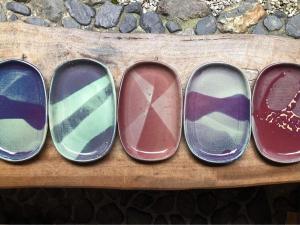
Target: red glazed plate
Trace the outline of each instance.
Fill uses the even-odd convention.
[[[139,160],[148,161],[159,161],[171,157],[176,151],[179,144],[181,134],[182,100],[180,84],[175,72],[166,65],[156,62],[139,62],[130,67],[124,74],[121,85],[119,95],[118,121],[120,138],[125,151],[132,157]]]
[[[258,149],[263,156],[273,161],[283,163],[291,163],[300,161],[300,66],[295,64],[284,63],[280,64],[274,64],[264,69],[259,76],[256,82],[253,95],[253,108],[252,112],[253,128],[253,133]]]

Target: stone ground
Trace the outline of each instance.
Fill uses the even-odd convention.
[[[38,189],[0,190],[0,224],[11,223],[85,223],[117,224],[121,223],[138,224],[226,224],[263,224],[268,223],[283,224],[286,220],[287,212],[300,212],[300,185],[292,184],[294,185],[286,185],[232,189],[212,190],[174,191],[128,191],[108,190],[86,189]]]
[[[285,223],[287,212],[300,212],[300,184],[219,190],[167,191],[131,191],[80,189],[48,189],[0,190],[0,224],[7,223],[151,223],[162,224],[169,223],[176,224],[192,223],[196,224],[215,223],[234,223],[238,224],[251,223]],[[97,32],[120,32],[125,33],[136,32],[185,34],[198,35],[224,33],[251,33],[267,35],[279,35],[294,38],[300,38],[300,16],[299,11],[300,3],[295,0],[277,0],[281,2],[295,2],[286,7],[282,3],[278,9],[273,5],[264,4],[263,6],[254,0],[244,0],[223,9],[224,5],[215,8],[205,2],[222,2],[220,1],[212,1],[190,0],[186,1],[176,0],[160,0],[156,11],[145,11],[140,3],[132,3],[126,6],[113,4],[107,0],[0,0],[0,22],[13,22],[19,20],[35,25],[56,27],[61,26],[68,28],[91,30]]]

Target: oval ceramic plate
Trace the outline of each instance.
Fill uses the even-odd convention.
[[[88,59],[77,59],[63,64],[57,68],[53,77],[50,90],[49,119],[50,130],[54,144],[61,155],[70,160],[78,162],[87,162],[96,160],[104,156],[110,149],[114,139],[116,127],[116,101],[114,81],[108,69],[103,65],[96,61]]]
[[[271,160],[282,163],[290,163],[300,161],[300,78],[300,65],[290,64],[285,63],[272,65],[263,70],[257,79],[253,95],[253,110],[252,114],[253,124],[253,133],[258,149],[262,155]]]
[[[251,130],[250,121],[250,88],[248,82],[240,70],[230,65],[221,63],[212,63],[203,66],[196,70],[189,80],[186,91],[184,110],[184,130],[187,143],[192,153],[197,157],[205,161],[212,163],[227,163],[237,159],[243,154],[248,144]]]
[[[42,75],[41,74],[36,67],[26,62],[18,60],[9,60],[0,63],[0,128],[0,158],[1,158],[7,161],[17,162],[26,160],[38,154],[44,143],[47,131],[47,108],[45,87]]]
[[[136,159],[146,161],[156,161],[165,159],[171,157],[176,151],[179,144],[181,133],[181,114],[182,100],[180,85],[175,72],[165,65],[155,62],[140,62],[130,67],[124,74],[119,95],[119,100],[118,117],[120,138],[124,148],[129,155]]]

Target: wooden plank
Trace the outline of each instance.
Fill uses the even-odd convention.
[[[250,82],[254,81],[259,70],[272,63],[283,62],[300,63],[300,41],[281,37],[269,36],[241,35],[187,36],[162,35],[102,33],[58,28],[46,28],[18,23],[0,23],[0,59],[23,58],[37,66],[43,74],[48,84],[54,70],[57,66],[67,60],[84,57],[95,59],[107,64],[114,76],[117,88],[118,88],[122,74],[127,67],[140,60],[158,60],[166,63],[173,67],[178,73],[184,89],[188,78],[197,67],[204,63],[215,61],[223,61],[234,65],[244,70]],[[33,160],[16,165],[0,161],[0,187],[91,187],[133,189],[177,189],[233,187],[294,182],[300,182],[300,164],[296,164],[281,166],[265,161],[257,152],[252,139],[247,150],[241,159],[229,165],[223,166],[209,166],[194,158],[188,150],[183,137],[179,149],[175,156],[168,160],[160,163],[142,163],[132,160],[123,150],[117,137],[111,153],[104,159],[92,164],[82,165],[75,164],[65,160],[55,150],[49,137],[40,155]]]

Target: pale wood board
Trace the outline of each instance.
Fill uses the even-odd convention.
[[[188,78],[198,66],[207,62],[220,61],[226,62],[241,68],[246,74],[250,82],[254,81],[259,71],[269,64],[280,62],[300,63],[300,41],[281,37],[269,36],[241,35],[187,36],[143,34],[134,34],[102,33],[60,28],[46,28],[18,23],[0,23],[0,60],[15,58],[24,58],[38,67],[46,79],[48,86],[54,70],[57,66],[67,60],[78,58],[93,58],[106,64],[114,76],[117,89],[118,89],[121,77],[126,68],[138,61],[145,60],[158,60],[168,64],[178,72],[184,90]],[[48,133],[48,138],[44,148],[38,157],[25,163],[13,164],[0,161],[0,187],[93,187],[127,189],[178,189],[234,187],[295,182],[300,182],[300,164],[284,165],[284,166],[271,163],[265,160],[258,154],[252,139],[247,150],[240,160],[225,166],[215,166],[207,165],[194,158],[188,150],[183,136],[177,154],[169,160],[158,163],[141,163],[131,159],[123,150],[117,136],[111,153],[103,159],[92,164],[82,165],[72,163],[62,158],[54,148]]]

